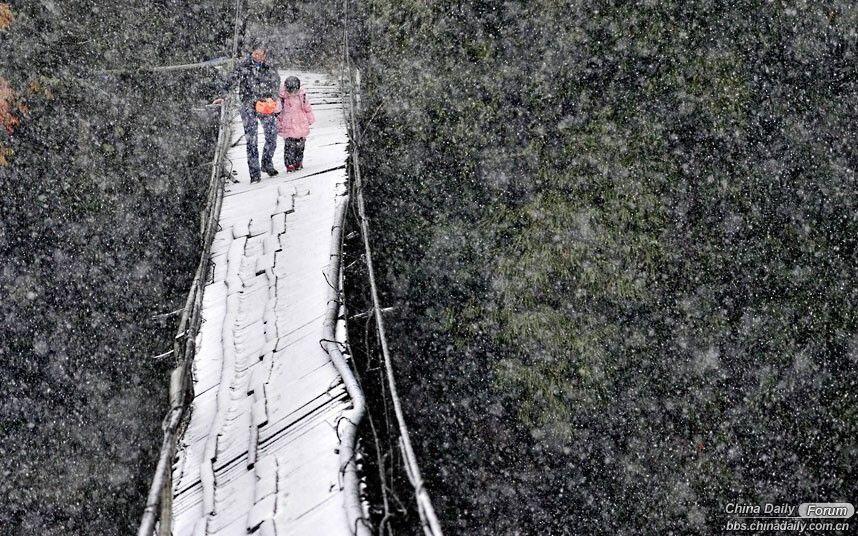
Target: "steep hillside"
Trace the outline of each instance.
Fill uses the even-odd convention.
[[[711,534],[721,529],[727,502],[834,500],[855,495],[856,413],[856,163],[855,18],[847,1],[793,8],[782,3],[656,2],[446,2],[402,4],[379,1],[364,4],[362,30],[354,32],[356,59],[363,71],[366,192],[385,304],[397,308],[386,316],[420,457],[444,523],[452,534],[663,534],[681,529]]]
[[[222,55],[228,50],[230,22],[219,12],[222,2],[199,2],[189,14],[185,3],[97,2],[78,1],[12,3],[10,25],[0,32],[0,75],[11,89],[16,124],[0,137],[7,161],[0,168],[2,223],[0,230],[0,316],[4,329],[0,341],[0,382],[5,390],[0,402],[1,533],[8,534],[129,534],[136,530],[160,440],[160,422],[166,410],[166,376],[170,357],[157,362],[151,358],[169,348],[175,320],[155,321],[150,316],[180,308],[198,257],[198,212],[207,182],[216,121],[201,106],[210,97],[214,72],[103,74],[102,70],[198,61]]]

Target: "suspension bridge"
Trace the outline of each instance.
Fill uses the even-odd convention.
[[[231,168],[213,241],[192,368],[193,397],[188,424],[180,438],[172,471],[172,522],[174,535],[243,534],[259,530],[261,534],[348,534],[361,532],[363,512],[357,509],[349,521],[347,507],[346,471],[354,471],[354,460],[341,460],[340,452],[351,452],[354,446],[342,443],[343,423],[353,419],[355,401],[344,386],[348,369],[338,370],[324,343],[345,343],[342,321],[330,340],[325,323],[339,322],[338,279],[339,231],[347,195],[346,152],[347,140],[340,89],[323,74],[299,72],[319,121],[308,139],[304,169],[250,185],[241,120],[234,116],[229,128],[230,140],[226,161]],[[274,162],[283,162],[281,145]]]
[[[233,98],[227,99],[221,111],[221,122],[204,223],[204,252],[182,316],[174,350],[180,364],[171,377],[171,410],[165,421],[165,439],[139,532],[139,536],[265,535],[368,535],[373,533],[359,472],[356,432],[365,412],[364,395],[349,366],[341,286],[342,228],[349,201],[349,154],[352,96],[335,76],[323,73],[280,71],[281,79],[294,74],[302,81],[317,120],[307,141],[303,170],[286,174],[280,143],[273,159],[282,172],[251,185],[243,129]],[[441,536],[407,439],[401,443],[426,534]],[[257,143],[265,143],[260,131]]]
[[[180,321],[173,349],[177,365],[170,378],[170,407],[163,424],[164,438],[137,536],[282,535],[368,536],[380,529],[373,527],[359,463],[358,430],[366,411],[365,395],[349,364],[342,279],[343,228],[352,192],[364,247],[373,307],[387,380],[387,393],[394,411],[403,468],[413,488],[421,530],[428,536],[443,536],[417,465],[396,388],[373,271],[361,183],[356,121],[356,75],[349,62],[348,31],[344,32],[341,73],[280,71],[280,79],[295,74],[301,81],[317,118],[306,144],[303,170],[286,174],[280,142],[273,158],[280,173],[251,185],[246,159],[246,141],[233,95],[227,98],[220,110],[218,138],[202,220],[202,254]],[[243,1],[236,0],[233,57],[238,56]],[[348,28],[348,3],[344,3],[343,19]],[[265,143],[260,131],[256,142]]]

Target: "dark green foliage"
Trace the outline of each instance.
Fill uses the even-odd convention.
[[[845,500],[856,495],[856,362],[856,118],[854,10],[846,1],[800,7],[778,2],[470,2],[398,3],[366,2],[354,49],[363,75],[364,169],[385,305],[397,305],[390,331],[420,458],[445,526],[456,534],[656,534],[721,531],[727,502]]]
[[[342,53],[342,2],[335,0],[310,1],[302,0],[287,2],[276,0],[260,0],[253,3],[248,21],[247,34],[260,38],[269,46],[270,58],[277,64],[285,68],[304,68],[315,69],[326,67],[333,69],[338,67]]]
[[[160,443],[160,422],[167,409],[167,376],[172,360],[153,361],[151,357],[170,349],[175,323],[154,321],[150,316],[182,307],[199,254],[199,212],[207,185],[216,128],[215,118],[201,106],[213,96],[214,70],[159,74],[105,75],[100,70],[199,61],[227,54],[232,24],[223,14],[226,2],[100,2],[13,2],[14,21],[0,43],[1,73],[24,97],[30,109],[8,141],[13,153],[10,166],[0,168],[2,223],[0,230],[0,313],[3,325],[0,347],[2,398],[0,405],[0,520],[2,534],[129,534],[136,531]],[[39,91],[27,91],[31,82],[38,82]]]

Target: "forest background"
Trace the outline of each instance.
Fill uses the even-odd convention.
[[[718,531],[726,502],[848,501],[856,496],[856,231],[856,7],[848,2],[400,2],[373,0],[352,5],[352,59],[362,72],[361,150],[384,305],[395,305],[388,327],[418,454],[445,528],[452,534],[653,534]],[[233,1],[41,1],[0,3],[0,207],[1,368],[0,437],[0,517],[16,534],[126,534],[134,531],[154,464],[170,363],[150,358],[166,350],[174,325],[151,317],[181,307],[199,251],[198,214],[215,135],[215,119],[205,108],[219,74],[213,69],[174,73],[103,73],[107,70],[206,60],[228,54]],[[343,16],[336,2],[296,2],[286,10],[267,0],[256,4],[255,20],[288,28],[293,40],[278,44],[274,59],[284,65],[334,65],[341,47]]]

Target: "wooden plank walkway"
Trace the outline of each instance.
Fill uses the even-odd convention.
[[[340,89],[328,76],[317,73],[281,72],[281,78],[294,73],[301,79],[318,119],[307,140],[303,170],[286,174],[284,168],[280,138],[274,161],[280,175],[249,185],[243,131],[237,114],[233,123],[233,142],[228,156],[236,183],[226,184],[219,229],[212,246],[210,279],[204,291],[201,327],[193,367],[194,396],[189,424],[180,442],[173,470],[173,535],[220,535],[324,535],[353,534],[346,519],[338,447],[337,422],[352,405],[342,380],[320,343],[329,289],[325,274],[330,259],[331,233],[337,207],[345,201],[347,174],[345,167],[348,141]],[[263,138],[260,128],[259,139],[261,154]]]

